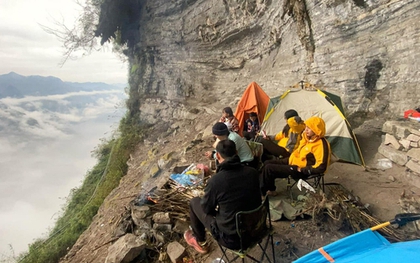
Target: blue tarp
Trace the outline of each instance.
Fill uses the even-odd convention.
[[[200,181],[199,180],[197,176],[183,173],[184,174],[172,174],[171,173],[170,178],[182,186],[190,186],[195,184]]]
[[[368,229],[339,240],[322,248],[334,261],[328,261],[318,250],[311,252],[295,261],[292,262],[297,263],[325,263],[334,262],[339,263],[356,262],[360,263],[391,262],[420,262],[420,240],[410,241],[405,242],[391,243],[376,231]]]

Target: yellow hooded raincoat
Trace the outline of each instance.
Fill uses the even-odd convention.
[[[312,130],[318,137],[312,141],[308,139],[305,132],[302,133],[302,138],[297,149],[293,152],[289,158],[289,165],[297,166],[301,168],[301,172],[307,175],[323,173],[326,171],[330,163],[331,150],[329,142],[324,138],[326,130],[325,123],[321,118],[314,116],[305,121],[306,126]]]
[[[287,124],[288,124],[290,128],[288,133],[287,135],[283,133],[283,131],[279,132],[274,138],[275,141],[278,141],[278,145],[284,148],[289,152],[291,153],[292,152],[297,148],[302,137],[302,133],[305,128],[305,125],[303,121],[298,122],[295,117],[292,117],[287,120]]]

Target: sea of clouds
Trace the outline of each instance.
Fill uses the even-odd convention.
[[[110,91],[77,92],[60,95],[42,96],[30,96],[22,98],[4,98],[0,100],[0,163],[0,259],[13,253],[17,254],[28,249],[28,244],[33,242],[37,238],[45,237],[59,215],[62,208],[71,189],[80,186],[87,171],[95,165],[96,161],[91,155],[91,151],[100,143],[100,139],[109,138],[117,128],[120,119],[125,114],[124,101],[126,96],[122,90],[112,90]]]

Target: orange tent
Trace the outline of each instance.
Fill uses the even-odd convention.
[[[269,97],[261,88],[256,82],[251,82],[248,86],[244,92],[239,102],[234,115],[239,121],[239,133],[242,137],[242,132],[244,128],[244,124],[245,120],[249,118],[249,113],[253,112],[257,113],[260,124],[261,125],[269,103],[270,99]]]

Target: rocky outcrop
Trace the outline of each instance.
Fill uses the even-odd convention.
[[[394,163],[406,167],[406,173],[400,175],[401,179],[408,182],[416,187],[420,187],[420,124],[416,121],[407,120],[403,121],[388,121],[384,123],[382,130],[385,134],[382,144],[378,147],[378,152]],[[387,169],[386,164],[379,164],[380,166]]]
[[[154,0],[144,2],[139,26],[140,40],[130,53],[129,58],[131,67],[130,86],[144,96],[184,102],[192,99],[201,103],[223,99],[225,90],[231,90],[239,96],[251,81],[258,82],[270,96],[277,95],[302,79],[342,96],[348,115],[357,123],[367,117],[377,116],[385,113],[390,117],[402,115],[403,110],[417,106],[420,96],[416,91],[420,76],[417,72],[420,64],[420,27],[417,22],[420,9],[420,2],[413,0],[332,0],[322,1],[292,0],[275,1],[267,0],[196,0],[178,1]],[[230,100],[225,102],[230,106],[235,107]]]

